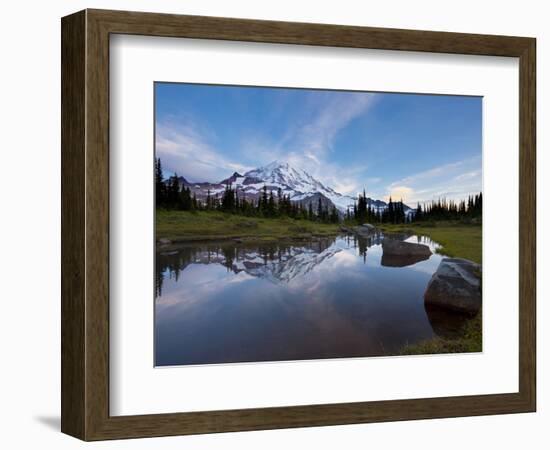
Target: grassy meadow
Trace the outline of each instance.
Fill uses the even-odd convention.
[[[425,223],[395,225],[383,224],[379,227],[385,231],[400,231],[409,230],[415,233],[427,236],[443,246],[437,250],[441,255],[464,258],[482,264],[482,224],[468,224],[457,222],[423,222]],[[457,337],[453,339],[436,337],[413,345],[406,346],[402,351],[403,355],[478,352],[482,351],[482,310],[476,316],[467,321]]]
[[[409,230],[417,234],[427,236],[443,246],[437,252],[445,256],[465,258],[480,264],[482,263],[482,228],[481,224],[468,224],[457,222],[422,222],[420,223],[415,223],[394,225],[390,224],[380,224],[379,227],[384,231],[402,231]]]
[[[339,224],[330,224],[294,219],[286,217],[276,218],[261,218],[230,214],[217,211],[176,211],[156,210],[156,237],[168,239],[174,242],[183,241],[196,241],[230,239],[251,239],[263,241],[287,239],[294,239],[329,236],[337,234],[339,230]]]

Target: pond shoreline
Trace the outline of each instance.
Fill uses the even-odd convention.
[[[274,244],[287,245],[316,242],[341,236],[353,236],[353,234],[339,231],[332,234],[318,235],[313,235],[291,236],[284,238],[268,236],[245,236],[241,237],[225,236],[199,236],[195,239],[183,238],[176,238],[172,240],[162,238],[156,240],[155,247],[156,252],[162,252],[179,249],[194,245],[206,244],[213,245],[218,244],[222,246],[229,245],[261,245]]]
[[[162,211],[157,214],[156,228],[157,236],[155,248],[157,254],[167,254],[196,245],[218,245],[222,247],[245,247],[257,245],[305,245],[339,237],[351,237],[361,240],[368,239],[356,230],[357,226],[346,224],[321,224],[313,222],[285,218],[277,219],[252,218],[218,213],[191,213],[185,212],[167,213]],[[476,262],[481,263],[481,226],[463,223],[440,222],[427,224],[404,224],[400,225],[382,224],[375,227],[373,233],[394,236],[409,234],[416,234],[428,237],[443,245],[435,251],[441,255],[462,257]],[[477,315],[468,320],[462,330],[454,336],[443,338],[439,336],[410,345],[405,345],[401,351],[393,354],[422,354],[482,351],[481,326],[481,310]]]
[[[277,240],[269,242],[252,239],[238,243],[230,239],[195,241],[179,241],[175,247],[163,247],[158,254],[161,273],[168,267],[175,274],[160,276],[158,287],[164,292],[163,283],[173,287],[188,265],[194,264],[193,275],[183,282],[183,286],[196,282],[209,268],[219,275],[243,280],[255,278],[263,281],[262,294],[259,298],[256,291],[238,289],[229,309],[224,309],[224,314],[231,314],[244,298],[248,298],[252,305],[256,305],[260,297],[264,302],[266,293],[275,286],[284,286],[290,282],[316,275],[309,271],[315,266],[329,264],[333,257],[341,252],[349,254],[341,261],[348,261],[352,254],[356,259],[355,270],[360,270],[361,278],[372,287],[374,279],[363,278],[364,274],[377,270],[385,270],[381,258],[383,249],[379,242],[366,245],[366,240],[342,232],[335,243],[331,237]],[[468,353],[482,351],[481,315],[471,318],[465,315],[421,306],[415,314],[410,308],[410,304],[421,301],[425,287],[409,285],[410,277],[401,294],[409,295],[410,289],[416,289],[416,293],[401,305],[405,310],[400,308],[384,318],[385,305],[398,300],[395,293],[379,302],[371,298],[386,289],[392,290],[398,285],[393,282],[379,282],[374,290],[366,290],[357,283],[355,301],[352,292],[345,293],[329,309],[339,314],[326,316],[325,306],[317,311],[318,316],[310,315],[319,301],[330,301],[330,297],[325,297],[325,287],[314,297],[296,297],[294,302],[284,295],[280,300],[285,307],[273,316],[273,303],[266,304],[270,312],[264,314],[254,306],[245,309],[248,315],[252,310],[260,322],[290,309],[306,307],[308,318],[316,317],[323,323],[330,323],[335,316],[337,325],[341,313],[346,311],[346,306],[352,309],[348,316],[350,328],[343,328],[338,332],[342,337],[352,330],[379,326],[383,322],[400,323],[399,330],[410,326],[412,331],[417,325],[407,325],[407,317],[412,313],[418,316],[410,323],[419,324],[426,320],[422,317],[426,313],[433,333],[417,340],[411,335],[411,341],[406,339],[397,347],[386,341],[378,349],[376,341],[363,355],[359,349],[363,344],[357,340],[351,344],[358,347],[348,355],[346,348],[322,357],[313,339],[305,339],[312,344],[309,351],[296,358],[303,359],[420,355],[444,353]],[[285,324],[298,320],[301,324],[290,328],[295,333],[309,323],[292,314],[284,320]],[[214,313],[219,308],[226,308],[226,294],[222,303],[218,301],[206,308],[206,314]],[[347,264],[345,272],[334,271],[326,272],[319,280],[322,284],[334,273],[345,277],[351,268]],[[346,282],[334,292],[341,293],[358,277],[348,277]],[[364,252],[369,269],[365,264],[356,251]],[[285,354],[280,360],[293,360],[291,356]],[[216,272],[215,266],[223,266],[223,270]],[[438,261],[441,255],[432,254]],[[231,334],[223,339],[232,339]],[[265,360],[271,360],[269,356],[264,356]],[[195,326],[190,322],[187,327]],[[281,348],[288,348],[286,343]],[[385,272],[388,277],[391,272]]]
[[[271,241],[294,239],[303,239],[327,237],[333,237],[341,233],[339,225],[321,223],[304,220],[298,220],[286,217],[282,218],[263,218],[242,216],[211,211],[190,212],[186,211],[170,211],[156,210],[155,231],[156,240],[165,239],[174,242],[194,242],[244,240]]]
[[[360,239],[349,233],[340,232],[338,237],[312,237],[304,239],[278,239],[269,243],[252,239],[239,243],[227,239],[199,242],[179,241],[180,249],[170,251],[167,245],[156,255],[156,315],[158,352],[156,361],[159,365],[272,360],[298,360],[399,355],[403,344],[433,337],[432,327],[448,328],[445,318],[426,316],[421,296],[431,274],[442,257],[435,255],[421,263],[423,270],[389,267],[382,264],[382,246],[379,240]],[[179,345],[184,339],[189,345]]]

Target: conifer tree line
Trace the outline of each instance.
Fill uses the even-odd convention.
[[[161,209],[192,211],[194,210],[219,211],[247,216],[270,218],[288,217],[299,219],[332,223],[338,223],[340,219],[338,212],[335,207],[324,206],[320,197],[315,208],[310,201],[307,207],[298,202],[291,202],[290,195],[285,195],[279,187],[276,193],[264,186],[257,200],[246,197],[244,193],[233,187],[231,183],[227,184],[222,194],[208,192],[205,201],[198,200],[195,194],[190,189],[179,182],[179,176],[175,174],[164,181],[160,157],[155,162],[155,187],[156,207]]]
[[[403,201],[394,202],[390,196],[387,206],[383,211],[373,207],[367,200],[365,189],[363,193],[358,195],[357,201],[355,202],[351,211],[350,212],[349,206],[345,217],[347,221],[354,221],[360,224],[376,222],[381,223],[392,223],[397,224],[407,222],[409,219],[405,213]]]
[[[171,177],[165,182],[163,176],[162,168],[160,158],[155,161],[155,189],[156,207],[159,208],[185,210],[190,210],[198,208],[199,203],[195,194],[191,192],[189,188],[184,186],[180,186],[179,178],[177,174]]]
[[[247,216],[270,218],[288,217],[299,219],[332,223],[340,223],[340,215],[334,206],[324,205],[320,196],[315,204],[311,200],[306,206],[299,202],[292,202],[289,195],[285,195],[280,188],[275,193],[264,186],[257,200],[246,198],[245,194],[228,183],[221,194],[208,192],[205,201],[199,200],[189,188],[179,182],[179,176],[175,174],[164,181],[161,161],[159,157],[155,162],[155,186],[156,206],[163,209],[192,211],[194,210],[219,211]],[[482,215],[482,192],[465,200],[459,201],[440,199],[424,204],[418,203],[416,213],[406,215],[403,201],[393,201],[390,196],[386,209],[380,210],[374,207],[369,203],[364,189],[352,207],[348,207],[344,217],[345,221],[361,224],[366,223],[387,223],[398,224],[412,222],[447,220],[480,219]]]
[[[417,222],[443,220],[482,219],[482,193],[468,197],[468,199],[457,202],[452,200],[448,201],[445,198],[422,204],[419,201],[416,211],[412,214],[406,214],[404,210],[404,205],[402,201],[396,202],[390,197],[386,208],[381,211],[373,207],[368,203],[365,191],[359,195],[358,200],[354,203],[352,211],[349,207],[345,216],[346,221],[356,222],[360,224],[367,223],[390,223],[397,224],[411,222]]]
[[[482,192],[478,194],[469,196],[467,200],[456,202],[452,200],[440,199],[427,203],[422,206],[419,202],[415,216],[413,221],[445,220],[482,219]]]

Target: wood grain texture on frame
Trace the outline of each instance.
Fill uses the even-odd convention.
[[[84,440],[94,440],[329,425],[522,412],[534,411],[536,406],[535,286],[536,276],[536,210],[535,40],[531,38],[280,22],[118,11],[87,10],[62,18],[62,408],[62,431]],[[520,196],[519,327],[519,389],[517,393],[300,406],[131,416],[109,416],[109,35],[117,33],[141,35],[393,50],[518,57],[520,61],[520,138],[519,147],[520,169]]]

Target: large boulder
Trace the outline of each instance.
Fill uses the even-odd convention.
[[[354,232],[361,237],[369,237],[373,235],[378,233],[378,229],[374,226],[370,224],[364,224],[362,225],[353,227],[353,232]]]
[[[401,256],[426,256],[428,257],[432,255],[430,248],[426,245],[407,242],[402,241],[394,239],[384,239],[382,242],[382,247],[384,254],[388,255]]]
[[[481,266],[469,260],[458,258],[444,258],[441,262],[428,284],[424,297],[425,304],[463,313],[475,314],[480,310],[482,301],[481,294]]]
[[[429,321],[433,331],[437,336],[446,339],[455,339],[464,335],[464,326],[471,317],[472,315],[427,304],[425,304],[425,310]]]
[[[382,245],[383,252],[380,265],[388,267],[403,267],[415,264],[421,261],[428,260],[432,253],[427,245],[411,243],[393,239],[384,238]]]
[[[376,229],[376,227],[374,225],[367,223],[363,224],[360,226],[371,231],[375,231]]]

